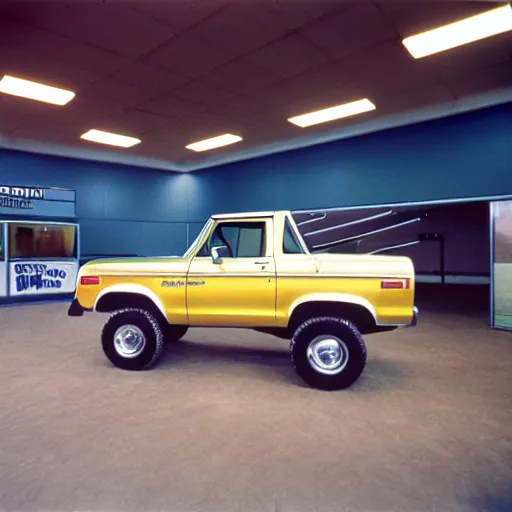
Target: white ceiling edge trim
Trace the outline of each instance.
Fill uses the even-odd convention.
[[[123,155],[113,152],[88,149],[82,149],[72,146],[46,143],[38,141],[26,139],[19,139],[1,135],[0,133],[0,148],[15,150],[42,155],[78,159],[88,161],[93,161],[131,166],[144,167],[160,170],[180,172],[172,162],[129,154]]]
[[[186,164],[129,154],[124,155],[106,150],[103,151],[56,144],[52,144],[0,135],[0,148],[22,151],[30,153],[70,158],[154,169],[158,170],[178,172],[191,172],[234,163],[313,146],[334,141],[451,116],[498,105],[512,102],[512,87],[500,89],[430,106],[367,121],[363,121],[353,126],[332,131],[328,133],[315,136],[304,135],[290,140],[266,144],[250,150],[241,149],[219,157],[212,157],[205,161],[192,161]]]

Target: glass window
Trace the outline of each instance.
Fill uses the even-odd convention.
[[[296,234],[292,228],[288,218],[285,218],[285,225],[283,243],[283,254],[303,254],[304,252],[297,238]]]
[[[76,257],[77,250],[76,227],[69,225],[48,224],[44,223],[39,224],[33,223],[9,223],[9,258],[28,258],[37,259],[60,258],[71,258]]]
[[[211,236],[198,253],[197,256],[205,257],[210,256],[212,247],[220,245],[224,245],[228,247],[231,257],[261,257],[265,251],[265,222],[244,222],[236,223],[231,222],[218,224]]]
[[[262,223],[256,226],[251,225],[240,228],[238,242],[237,257],[258,257],[263,256],[264,244],[265,224]]]
[[[239,227],[231,225],[221,225],[216,231],[213,246],[218,245],[227,245],[233,257],[235,257],[237,248],[239,243],[240,233]]]

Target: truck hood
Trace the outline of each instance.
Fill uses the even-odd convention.
[[[167,256],[165,257],[143,258],[117,258],[97,260],[90,261],[84,265],[80,271],[81,275],[93,275],[120,274],[124,275],[145,274],[159,274],[186,273],[189,265],[189,260],[178,256]]]
[[[390,277],[413,278],[415,273],[414,265],[411,259],[407,257],[401,256],[372,255],[366,254],[339,254],[324,253],[320,254],[313,254],[320,266],[320,272],[328,274],[353,275],[367,276],[372,275],[386,277]]]

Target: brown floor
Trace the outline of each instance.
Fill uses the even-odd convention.
[[[248,331],[192,329],[183,341],[168,347],[157,369],[140,374],[112,369],[102,354],[98,339],[104,316],[90,314],[80,319],[67,318],[65,303],[0,308],[1,341],[0,404],[0,510],[11,511],[262,511],[448,512],[455,511],[512,511],[512,334],[492,331],[486,327],[485,297],[452,288],[450,293],[419,293],[424,310],[419,327],[367,337],[370,358],[364,375],[351,390],[331,393],[310,390],[301,383],[290,365],[286,341]],[[461,314],[460,309],[472,309],[470,315]]]

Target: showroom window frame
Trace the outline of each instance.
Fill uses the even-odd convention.
[[[512,202],[512,196],[503,197],[503,196],[498,199],[489,202],[489,227],[490,249],[490,296],[489,319],[490,327],[494,329],[508,332],[512,332],[512,324],[509,326],[496,325],[495,318],[496,307],[495,300],[495,280],[496,282],[495,273],[495,242],[496,238],[495,234],[496,218],[496,208],[499,202]]]

